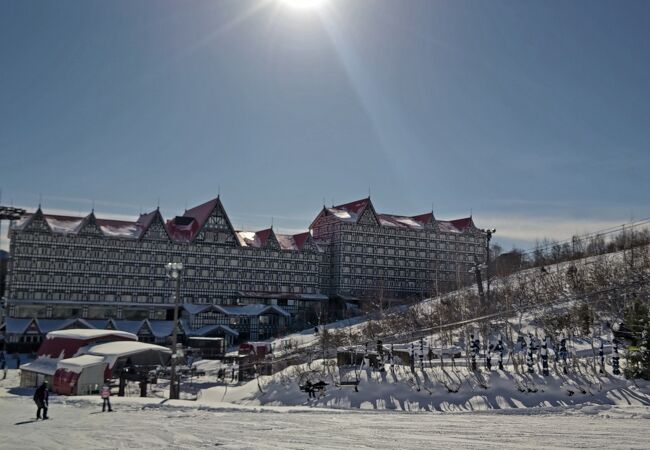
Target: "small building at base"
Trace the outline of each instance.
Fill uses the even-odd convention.
[[[53,378],[52,388],[55,393],[66,395],[88,395],[98,393],[105,380],[105,371],[107,364],[105,360],[101,356],[89,355],[81,355],[81,356],[60,360],[57,364],[57,368]]]

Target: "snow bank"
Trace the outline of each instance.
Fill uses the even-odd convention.
[[[341,409],[362,409],[408,411],[431,411],[454,412],[485,410],[503,410],[537,408],[562,408],[575,405],[650,406],[650,385],[636,384],[619,377],[596,377],[586,374],[561,375],[556,373],[546,377],[536,374],[519,375],[511,371],[483,371],[478,377],[464,369],[457,370],[434,368],[417,369],[414,373],[402,366],[385,366],[385,373],[368,369],[340,373],[335,369],[322,368],[319,362],[311,362],[311,370],[306,365],[288,368],[274,376],[260,377],[259,386],[256,380],[237,386],[217,386],[201,391],[200,398],[201,403],[228,402],[246,405],[261,405],[292,406],[308,404],[314,406]],[[325,395],[317,399],[309,400],[307,394],[298,387],[307,380],[328,382]],[[340,382],[353,380],[359,376],[358,393],[350,386],[340,386]]]

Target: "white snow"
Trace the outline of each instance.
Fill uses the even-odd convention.
[[[53,375],[57,368],[58,359],[54,358],[46,357],[39,357],[31,362],[21,365],[21,369],[24,369],[33,372],[49,375]]]
[[[164,353],[171,354],[171,350],[167,348],[158,345],[141,342],[127,341],[115,341],[113,342],[103,343],[94,345],[87,348],[87,353],[91,355],[118,357],[125,356],[149,350],[154,350]]]
[[[351,222],[356,222],[358,215],[358,214],[347,211],[342,209],[332,208],[327,208],[328,211],[339,219],[344,221]]]
[[[136,225],[134,224],[132,225],[116,226],[100,225],[101,230],[105,235],[115,237],[119,237],[138,238],[140,234],[141,229]]]
[[[650,437],[650,410],[645,406],[600,405],[586,404],[572,406],[447,413],[429,413],[327,409],[307,403],[293,407],[241,405],[226,403],[220,399],[195,401],[113,396],[111,400],[115,413],[102,413],[100,396],[82,397],[50,396],[49,421],[34,421],[35,409],[32,399],[33,389],[17,389],[18,371],[10,370],[6,380],[0,380],[0,448],[15,449],[49,448],[53,449],[88,448],[98,449],[129,448],[189,449],[198,448],[299,449],[311,448],[328,449],[384,448],[419,449],[590,448],[646,448]]]
[[[297,244],[296,244],[294,239],[293,236],[289,235],[279,234],[275,234],[277,240],[282,250],[298,250]]]
[[[47,335],[47,339],[60,338],[76,339],[81,340],[99,338],[107,336],[120,336],[137,341],[138,337],[134,334],[122,331],[112,330],[88,329],[68,329],[66,330],[60,330],[49,332]]]
[[[456,228],[451,222],[438,220],[436,223],[437,225],[439,230],[445,232],[460,233],[461,231]]]
[[[81,355],[81,356],[60,360],[57,365],[57,369],[65,369],[69,371],[79,373],[84,368],[93,366],[101,364],[105,364],[104,358],[100,356],[88,355]]]
[[[80,225],[83,221],[83,218],[79,218],[74,220],[64,220],[56,219],[51,217],[45,216],[47,222],[53,232],[62,233],[75,233],[78,229]]]
[[[237,234],[241,243],[246,246],[249,246],[259,248],[261,245],[261,243],[255,232],[242,231],[238,231]]]

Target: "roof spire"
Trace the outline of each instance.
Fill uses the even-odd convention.
[[[40,211],[42,204],[42,195],[43,194],[39,193],[39,197],[38,208]]]
[[[368,199],[370,199],[371,195],[371,187],[369,183],[368,188]]]
[[[218,197],[216,198],[220,198],[220,185],[218,185]]]
[[[93,198],[92,202],[91,213],[95,214],[94,213],[95,205],[95,201]]]
[[[157,197],[157,205],[156,209],[159,210],[160,206],[160,197]]]
[[[273,229],[274,221],[274,217],[271,217],[271,229]]]

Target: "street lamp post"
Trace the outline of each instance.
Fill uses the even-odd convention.
[[[178,324],[178,304],[180,296],[180,291],[181,275],[183,268],[183,264],[179,262],[173,263],[169,262],[166,266],[166,268],[169,278],[175,281],[174,306],[174,319],[172,335],[172,354],[171,361],[170,384],[170,399],[179,399],[179,392],[176,374],[176,363]]]

